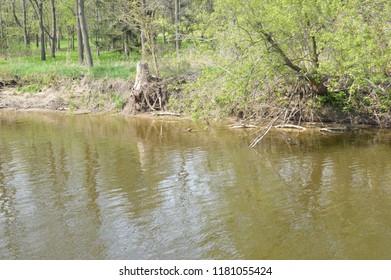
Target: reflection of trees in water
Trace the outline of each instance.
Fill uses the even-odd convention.
[[[10,201],[14,206],[11,214],[3,221],[9,224],[9,232],[1,236],[2,241],[10,239],[9,244],[19,247],[19,250],[9,249],[13,254],[9,258],[86,258],[98,246],[90,246],[96,238],[89,221],[85,221],[85,217],[94,217],[94,207],[90,207],[88,203],[93,204],[94,198],[89,199],[91,188],[82,182],[84,169],[77,164],[83,162],[83,147],[84,141],[74,135],[60,135],[52,127],[41,124],[26,122],[24,129],[16,129],[12,126],[2,130],[6,135],[0,151],[2,156],[8,155],[5,161],[10,168],[0,173],[7,178],[2,184],[4,188],[16,195],[6,195],[6,199]],[[100,255],[94,251],[95,256]],[[94,220],[100,220],[95,216]]]
[[[365,248],[352,249],[349,243],[359,242],[351,239],[361,227],[374,231],[373,224],[382,225],[377,229],[383,232],[391,222],[384,210],[390,207],[389,195],[391,190],[387,183],[391,182],[390,139],[382,134],[372,137],[320,136],[297,136],[289,142],[272,134],[265,137],[256,154],[245,145],[247,134],[218,129],[203,130],[195,127],[189,133],[187,129],[192,123],[95,116],[64,117],[55,115],[41,120],[39,116],[30,120],[15,119],[18,125],[3,125],[2,132],[8,139],[0,141],[0,215],[6,219],[0,219],[0,256],[19,258],[29,254],[26,250],[48,256],[57,256],[62,249],[64,258],[274,258],[294,257],[303,258],[343,258]],[[368,232],[361,230],[362,235],[368,236]]]
[[[0,211],[0,255],[1,259],[14,259],[18,255],[20,251],[20,247],[18,243],[13,240],[12,236],[14,236],[14,229],[16,225],[14,220],[14,216],[16,212],[15,203],[14,204],[15,189],[9,187],[7,175],[10,171],[10,167],[8,163],[11,162],[10,151],[10,146],[6,143],[0,142]]]
[[[222,204],[218,192],[214,189],[225,183],[224,179],[233,180],[226,176],[231,168],[229,163],[221,163],[220,159],[212,159],[216,155],[200,144],[202,138],[206,139],[204,131],[190,133],[186,132],[184,125],[180,123],[166,124],[152,124],[149,128],[138,132],[137,143],[143,168],[144,182],[151,188],[156,190],[155,196],[148,196],[159,203],[153,208],[147,208],[149,213],[144,213],[145,231],[151,233],[141,237],[140,245],[148,250],[153,258],[208,258],[212,257],[223,258],[230,255],[233,257],[236,251],[232,246],[225,228],[225,217],[218,217]],[[214,145],[208,149],[220,148],[218,142],[214,140],[214,136],[210,135],[209,139]]]
[[[372,222],[378,218],[380,207],[375,206],[379,203],[388,208],[390,203],[389,199],[379,199],[379,192],[390,191],[386,182],[390,180],[391,165],[388,157],[383,154],[377,155],[379,148],[372,145],[372,139],[362,138],[358,140],[356,134],[352,138],[340,135],[327,138],[319,137],[310,142],[298,143],[298,145],[282,145],[273,140],[263,146],[259,152],[263,156],[259,158],[265,167],[278,177],[284,186],[281,190],[284,196],[279,208],[281,212],[278,218],[284,221],[282,230],[285,234],[285,240],[281,236],[281,250],[288,250],[294,240],[299,248],[289,250],[300,253],[295,257],[308,258],[348,258],[356,255],[359,250],[345,244],[357,243],[360,235],[366,236],[373,232],[375,224],[390,224],[390,220],[385,218],[384,209],[382,212],[383,220],[378,222]],[[279,150],[270,154],[273,145],[279,145]],[[384,177],[389,177],[384,182],[374,179]]]

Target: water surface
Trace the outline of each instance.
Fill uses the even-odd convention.
[[[343,134],[295,133],[272,132],[268,134],[256,150],[249,149],[248,144],[254,137],[251,131],[232,130],[222,125],[206,129],[186,121],[166,121],[108,116],[71,116],[48,113],[20,113],[0,111],[0,259],[391,259],[391,132],[362,129]]]

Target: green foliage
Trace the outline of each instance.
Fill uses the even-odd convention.
[[[111,96],[112,102],[114,102],[116,110],[119,111],[123,109],[126,103],[126,100],[122,99],[124,98],[120,96],[115,94],[112,94]]]
[[[174,46],[176,26],[173,19],[173,1],[146,1],[144,6],[138,0],[91,1],[86,9],[89,25],[90,39],[94,47],[95,65],[92,69],[79,65],[77,51],[70,51],[72,39],[75,35],[74,0],[57,1],[58,25],[62,32],[62,48],[69,51],[57,51],[55,59],[48,57],[46,61],[39,61],[39,50],[32,41],[29,47],[23,45],[23,32],[12,13],[12,4],[16,4],[15,15],[22,19],[21,2],[7,1],[0,8],[2,23],[0,30],[0,74],[3,79],[23,81],[30,81],[29,85],[38,85],[28,90],[35,91],[62,78],[79,79],[86,77],[102,80],[119,78],[130,79],[134,77],[136,61],[141,58],[150,64],[151,74],[157,73],[165,78],[186,76],[196,81],[183,85],[173,84],[167,86],[174,93],[170,102],[171,108],[190,114],[198,118],[210,118],[230,115],[248,117],[256,114],[261,115],[262,107],[286,107],[290,93],[300,94],[316,108],[330,106],[346,112],[370,112],[386,116],[390,111],[391,41],[391,0],[368,1],[356,0],[343,1],[333,0],[181,0],[180,19],[181,48],[177,54]],[[28,2],[28,34],[38,34],[38,25],[30,2]],[[111,98],[117,108],[123,106],[119,96]],[[49,15],[44,22],[46,29],[50,31],[51,22]],[[47,0],[44,4],[45,12],[49,12],[49,5]],[[144,48],[139,48],[144,38]],[[145,36],[141,37],[141,28]]]
[[[321,107],[325,105],[330,105],[337,108],[344,108],[347,104],[348,100],[347,95],[345,92],[341,91],[342,92],[329,93],[325,95],[319,96],[318,95],[315,99],[316,101],[319,105]]]
[[[198,111],[210,110],[204,115],[235,115],[240,112],[249,115],[262,103],[279,100],[293,91],[305,87],[309,95],[315,98],[314,102],[320,106],[326,105],[341,109],[347,112],[354,110],[361,112],[363,107],[372,107],[379,103],[382,110],[389,110],[388,100],[383,93],[374,98],[372,93],[379,86],[383,92],[390,87],[391,30],[390,25],[391,1],[376,1],[302,0],[276,0],[270,1],[246,0],[242,1],[230,0],[216,0],[207,27],[199,25],[199,32],[210,35],[211,43],[206,46],[215,54],[209,57],[213,60],[212,72],[205,71],[195,84],[189,85],[188,92],[182,96],[181,102],[183,110]],[[196,34],[198,29],[194,28],[192,32]],[[321,91],[321,86],[328,91]],[[203,53],[209,53],[204,48]]]
[[[25,93],[37,93],[41,91],[42,89],[40,85],[35,84],[33,85],[18,86],[17,88],[18,92]]]

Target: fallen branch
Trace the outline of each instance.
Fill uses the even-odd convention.
[[[332,127],[328,128],[321,128],[320,131],[323,132],[328,132],[333,133],[340,132],[344,132],[348,130],[347,127]]]
[[[168,112],[156,112],[158,113],[154,113],[154,115],[161,116],[178,116],[178,117],[182,115],[178,113]]]
[[[270,130],[273,126],[274,124],[280,117],[285,111],[281,113],[271,121],[267,127],[265,128],[264,129],[260,135],[251,142],[249,147],[252,148],[254,148],[264,137]]]
[[[286,114],[287,112],[293,97],[295,91],[292,91],[291,95],[290,95],[288,103],[283,111],[280,112],[269,124],[262,132],[260,135],[251,142],[249,147],[252,148],[254,148],[264,137],[271,129],[276,121],[282,116],[280,115]]]
[[[302,130],[302,131],[306,130],[306,128],[302,126],[289,124],[285,124],[283,125],[279,125],[275,126],[275,128],[286,129],[293,129]]]
[[[258,127],[254,125],[250,125],[243,124],[239,125],[235,125],[231,126],[231,128],[238,129],[254,128],[256,128]]]

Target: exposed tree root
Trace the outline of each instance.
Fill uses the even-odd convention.
[[[149,71],[147,63],[138,62],[137,67],[137,71],[135,83],[133,87],[131,92],[131,96],[124,110],[126,114],[127,113],[136,113],[150,111],[165,111],[169,96],[165,82],[161,78],[157,77],[153,77],[149,75]]]

